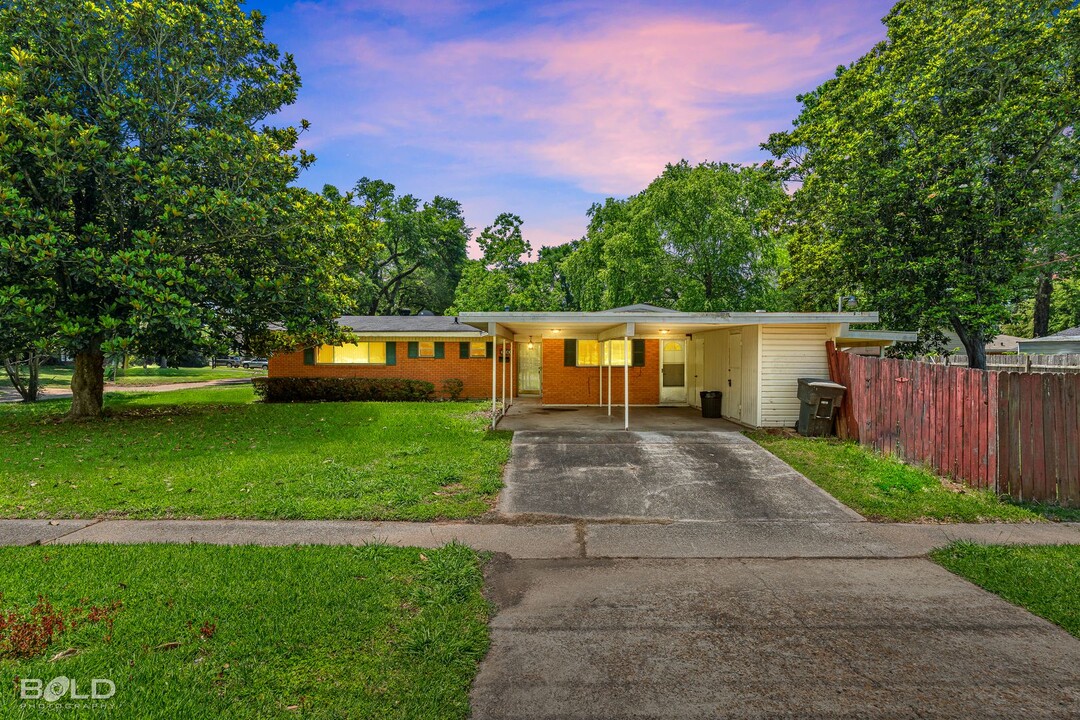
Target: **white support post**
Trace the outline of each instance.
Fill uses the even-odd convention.
[[[514,403],[515,391],[515,385],[514,385],[516,378],[514,360],[514,354],[515,342],[510,340],[509,367],[508,371],[510,378],[510,395],[509,400],[511,407]]]
[[[492,417],[491,426],[494,431],[498,420],[497,409],[497,372],[498,362],[497,343],[498,337],[493,335],[492,342],[492,373],[491,377],[492,399]]]
[[[608,364],[608,391],[607,414],[610,418],[612,414],[612,363],[609,355]],[[609,353],[610,351],[610,345],[609,347]]]
[[[604,345],[601,340],[598,344],[598,358],[599,380],[599,396],[598,405],[602,407],[603,405],[603,353]]]
[[[628,374],[629,366],[629,338],[624,336],[624,344],[623,348],[624,360],[624,430],[629,430],[629,378]]]
[[[503,360],[503,355],[506,350],[506,341],[503,339],[502,352],[499,353],[499,364],[501,368],[502,400],[502,411],[505,412],[507,406],[506,401],[506,364]]]

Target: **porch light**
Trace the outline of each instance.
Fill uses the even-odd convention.
[[[669,331],[665,329],[661,329],[660,332],[660,334],[665,335],[669,333]]]
[[[527,347],[530,350],[534,349],[534,345],[532,337],[530,335],[529,340]]]

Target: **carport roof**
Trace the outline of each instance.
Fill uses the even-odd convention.
[[[878,312],[829,312],[807,313],[767,312],[681,312],[643,304],[595,312],[468,312],[459,314],[459,322],[493,333],[498,327],[515,334],[545,335],[566,333],[589,334],[611,333],[633,335],[655,334],[664,331],[675,334],[700,332],[727,326],[778,324],[784,325],[813,324],[870,324],[879,322]]]

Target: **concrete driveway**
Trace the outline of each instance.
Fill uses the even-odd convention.
[[[489,569],[489,588],[500,609],[492,623],[492,646],[472,689],[473,716],[476,720],[554,718],[1080,718],[1080,643],[1065,631],[978,588],[924,559],[738,559],[734,560],[504,560]]]
[[[502,513],[552,515],[579,518],[721,521],[766,521],[770,520],[856,522],[863,519],[727,423],[721,430],[635,431],[526,430],[516,431],[498,509]]]

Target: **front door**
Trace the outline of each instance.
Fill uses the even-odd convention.
[[[541,343],[518,343],[518,393],[524,395],[539,394],[541,389]]]
[[[687,401],[685,364],[686,344],[684,340],[661,340],[661,361],[660,365],[661,379],[660,403],[676,403],[683,404]]]

